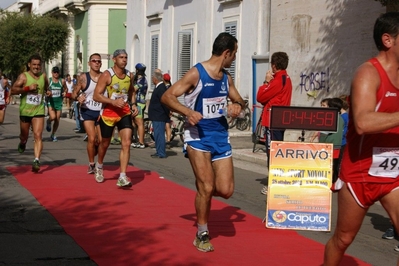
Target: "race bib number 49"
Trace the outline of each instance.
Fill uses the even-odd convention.
[[[222,116],[222,115],[219,110],[223,109],[227,106],[226,97],[221,96],[223,97],[208,98],[204,98],[203,101],[203,117],[206,118],[217,118]]]
[[[395,178],[399,176],[399,148],[379,147],[374,147],[373,150],[372,164],[370,168],[368,173],[373,176],[380,177],[391,178]]]

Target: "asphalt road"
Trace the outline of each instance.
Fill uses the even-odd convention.
[[[31,164],[33,159],[32,138],[28,140],[27,149],[24,154],[19,154],[17,150],[19,130],[18,105],[7,107],[5,123],[0,126],[0,150],[1,154],[0,181],[0,265],[96,265],[88,256],[64,231],[56,221],[10,174],[5,168],[10,166]],[[267,170],[263,161],[259,159],[259,154],[251,157],[252,144],[249,134],[245,136],[232,136],[231,140],[234,151],[235,176],[236,186],[234,194],[229,200],[221,200],[259,218],[260,227],[265,216],[265,196],[259,192],[266,181]],[[397,240],[384,240],[380,237],[390,225],[388,216],[380,204],[375,204],[369,211],[365,219],[361,230],[347,253],[363,260],[373,265],[396,265],[398,253],[393,250],[394,246],[399,243]],[[174,140],[172,148],[167,151],[168,159],[158,160],[149,157],[155,151],[148,147],[144,149],[132,149],[130,163],[139,168],[158,172],[162,176],[195,191],[194,179],[190,165],[181,152],[181,144],[178,140]],[[84,134],[79,134],[72,132],[75,125],[74,120],[63,118],[57,135],[59,142],[50,142],[50,133],[44,132],[44,148],[41,160],[41,164],[62,165],[87,165],[86,145],[83,141]],[[332,234],[324,232],[298,231],[300,234],[325,244]],[[118,165],[119,146],[111,145],[105,159],[105,165]],[[332,229],[336,219],[336,198],[333,194],[333,219]],[[290,243],[286,243],[287,252],[296,252],[290,249]]]

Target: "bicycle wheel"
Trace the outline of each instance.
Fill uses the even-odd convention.
[[[237,118],[236,127],[238,130],[243,131],[247,129],[248,129],[248,128],[250,124],[250,118],[249,114],[244,114],[246,115],[242,118]]]
[[[257,143],[258,144],[261,144],[261,141],[260,141],[263,135],[262,128],[263,130],[262,124],[261,126],[260,119],[257,125],[255,132],[252,133],[252,141],[254,145],[253,146],[253,153],[255,152]]]
[[[174,141],[173,140],[175,137],[177,133],[177,128],[173,127],[172,129],[171,127],[171,134],[170,141]]]
[[[229,129],[231,129],[235,127],[237,122],[237,119],[232,117],[226,117]]]
[[[145,118],[144,121],[145,137],[145,139],[154,141],[154,134],[153,130],[152,121],[151,121],[147,118]]]
[[[178,127],[178,134],[180,137],[181,142],[185,143],[184,142],[184,122],[181,122]]]

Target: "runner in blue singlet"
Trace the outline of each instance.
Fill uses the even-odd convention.
[[[239,115],[245,103],[235,86],[232,78],[224,69],[230,67],[235,58],[237,50],[237,39],[228,33],[222,33],[214,40],[212,55],[210,59],[194,66],[178,81],[163,94],[162,101],[172,110],[186,116],[185,138],[185,150],[193,169],[196,179],[197,192],[195,202],[198,229],[193,244],[199,250],[205,252],[214,251],[213,247],[209,240],[210,239],[207,225],[210,211],[212,195],[228,198],[234,193],[234,178],[231,146],[229,142],[227,121],[222,113],[225,111],[234,118]],[[176,98],[184,94],[184,106]],[[232,104],[227,105],[227,98],[231,98]]]

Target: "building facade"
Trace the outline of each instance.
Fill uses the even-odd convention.
[[[19,12],[54,16],[68,23],[70,27],[71,33],[68,40],[68,47],[60,53],[58,57],[47,63],[47,72],[49,72],[54,65],[60,67],[63,76],[88,71],[88,58],[93,53],[100,53],[103,61],[103,70],[113,65],[111,56],[114,50],[121,48],[125,48],[126,42],[126,0],[43,0],[18,0],[16,4],[19,8]]]
[[[321,99],[349,93],[350,81],[357,66],[377,53],[372,37],[372,31],[375,19],[386,10],[379,2],[370,0],[363,1],[330,0],[316,1],[292,0],[172,0],[127,0],[127,23],[126,46],[130,55],[130,69],[138,62],[144,62],[150,70],[159,68],[171,75],[173,83],[180,78],[193,64],[207,59],[211,56],[212,44],[217,35],[225,30],[238,38],[238,51],[234,65],[229,69],[242,96],[248,98],[251,105],[256,103],[257,87],[262,84],[266,72],[270,67],[269,57],[273,52],[286,51],[290,58],[288,69],[293,85],[292,105],[319,106]],[[260,110],[256,110],[254,118],[259,117]]]

